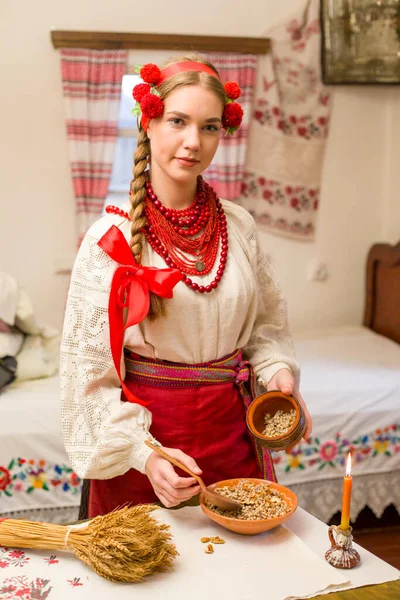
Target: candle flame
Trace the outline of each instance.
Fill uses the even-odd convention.
[[[346,466],[346,473],[345,473],[347,477],[350,477],[351,473],[351,453],[349,452],[348,454]]]

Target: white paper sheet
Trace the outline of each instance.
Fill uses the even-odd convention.
[[[101,578],[71,554],[61,552],[27,551],[14,552],[0,548],[0,600],[12,600],[18,590],[31,588],[31,595],[23,596],[28,600],[38,597],[45,597],[49,600],[84,600],[117,598],[123,600],[203,600],[207,598],[238,600],[253,600],[260,597],[269,600],[283,600],[308,598],[321,593],[395,580],[400,576],[399,571],[358,546],[361,557],[361,565],[349,571],[341,571],[329,565],[323,557],[329,546],[327,526],[299,508],[286,525],[256,536],[241,536],[228,531],[207,519],[197,506],[176,511],[159,510],[155,514],[159,520],[170,524],[180,555],[169,572],[155,575],[139,584],[116,584]],[[205,554],[200,538],[215,535],[224,537],[226,544],[214,545],[214,554]],[[33,595],[34,590],[39,590],[42,595]],[[50,589],[48,596],[43,595]]]
[[[400,571],[374,555],[356,543],[357,539],[357,530],[352,531],[354,546],[359,553],[361,560],[358,566],[348,571],[343,572],[352,582],[344,588],[347,589],[393,581],[400,578]],[[331,546],[328,537],[328,527],[323,523],[299,507],[286,525],[288,529],[294,533],[310,548],[320,557],[324,557],[326,551]],[[390,536],[389,529],[386,535]],[[330,569],[337,570],[330,566]]]
[[[204,516],[198,507],[173,511],[157,510],[157,518],[170,524],[180,556],[176,560],[172,571],[154,576],[139,584],[115,584],[101,578],[77,559],[64,553],[29,551],[1,570],[2,581],[0,585],[0,600],[12,598],[1,591],[18,584],[16,577],[25,577],[24,585],[38,585],[36,580],[47,582],[41,590],[46,591],[51,587],[49,600],[105,598],[117,597],[122,600],[179,600],[213,598],[228,598],[232,600],[252,600],[261,594],[270,600],[280,600],[303,597],[326,589],[329,585],[342,586],[348,581],[347,575],[333,569],[303,543],[301,539],[283,526],[256,536],[241,536],[222,529]],[[214,553],[209,555],[204,552],[205,545],[200,541],[200,537],[218,535],[225,539],[226,544],[214,546]],[[9,551],[0,556],[0,565],[14,560]],[[17,563],[29,558],[22,566]]]

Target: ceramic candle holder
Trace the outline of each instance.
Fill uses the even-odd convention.
[[[252,434],[261,445],[273,451],[289,450],[300,441],[304,434],[306,427],[306,421],[304,413],[297,398],[292,395],[286,395],[279,391],[270,391],[260,395],[252,401],[247,412],[247,424],[248,428]],[[288,431],[280,436],[265,436],[263,432],[265,428],[264,420],[266,412],[273,415],[279,410],[286,412],[293,410],[297,411],[295,421]]]
[[[356,566],[360,563],[360,556],[356,549],[352,548],[352,542],[353,538],[352,533],[352,526],[347,530],[342,530],[339,526],[331,525],[328,530],[329,539],[332,547],[325,553],[325,558],[329,564],[337,568],[348,569],[354,568]]]

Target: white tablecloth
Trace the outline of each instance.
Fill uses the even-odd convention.
[[[0,549],[0,600],[9,600],[18,597],[17,592],[25,587],[24,599],[43,598],[58,600],[74,599],[85,600],[116,597],[120,600],[179,600],[213,598],[227,598],[231,600],[252,600],[261,596],[271,600],[282,600],[290,598],[309,597],[323,591],[342,589],[393,580],[399,578],[399,571],[358,547],[362,561],[356,569],[345,571],[334,569],[323,558],[329,546],[326,526],[300,508],[285,525],[256,536],[241,536],[223,529],[206,518],[198,507],[176,511],[158,510],[157,518],[170,524],[180,556],[176,560],[173,569],[166,573],[158,574],[139,584],[115,584],[103,579],[70,554],[61,552],[17,551]],[[200,537],[218,535],[225,539],[225,545],[214,545],[214,554],[206,555]]]

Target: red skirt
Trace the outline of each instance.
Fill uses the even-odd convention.
[[[237,351],[224,359],[200,365],[186,365],[146,359],[129,352],[125,352],[126,374],[125,383],[135,396],[151,403],[148,408],[152,413],[151,434],[165,447],[178,448],[195,459],[203,472],[202,477],[207,485],[225,479],[241,477],[265,478],[276,481],[275,473],[269,453],[257,447],[246,425],[246,408],[251,399],[249,380],[252,376],[250,364],[243,362],[241,352]],[[120,506],[159,502],[147,476],[134,469],[130,470],[123,475],[107,480],[91,480],[88,504],[88,517],[107,513]],[[188,475],[177,469],[179,476]]]

